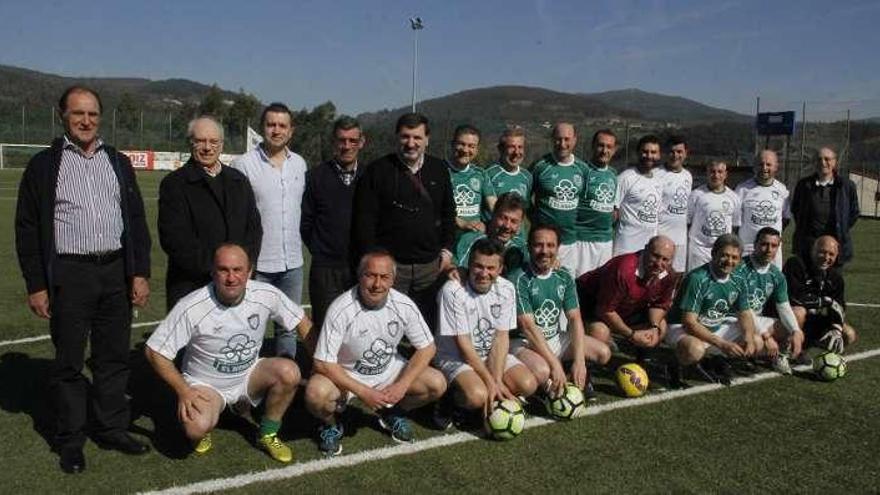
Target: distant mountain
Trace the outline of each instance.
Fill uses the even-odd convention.
[[[686,125],[717,122],[736,122],[749,123],[753,121],[753,117],[726,110],[713,107],[682,97],[647,92],[637,89],[628,89],[586,94],[584,96],[592,98],[616,109],[638,112],[644,119],[654,121],[663,121]]]
[[[145,107],[153,108],[179,104],[198,104],[204,95],[210,90],[211,86],[184,79],[171,79],[156,81],[140,78],[112,78],[66,77],[10,66],[0,65],[0,104],[7,104],[36,106],[43,105],[54,105],[64,88],[75,83],[82,83],[95,88],[101,95],[105,106],[113,106],[126,94]],[[226,98],[231,99],[235,96],[234,92],[221,90],[221,94]]]

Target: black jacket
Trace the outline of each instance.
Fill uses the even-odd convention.
[[[178,299],[210,282],[214,250],[225,241],[242,245],[248,252],[252,261],[257,260],[262,236],[262,227],[251,185],[242,172],[223,165],[222,171],[215,179],[223,192],[223,197],[218,197],[212,190],[207,176],[198,164],[191,159],[184,166],[165,177],[160,184],[158,223],[160,243],[168,258],[168,268],[166,282],[167,309],[171,310]]]
[[[850,230],[855,224],[858,219],[860,212],[855,184],[848,178],[835,174],[831,207],[835,231],[834,236],[841,245],[839,262],[844,263],[849,261],[853,255],[853,248]],[[796,247],[801,247],[803,252],[809,252],[812,246],[801,246],[805,242],[810,242],[807,238],[810,228],[811,219],[814,214],[812,206],[812,197],[816,188],[817,175],[813,174],[800,180],[796,185],[791,204],[791,210],[796,226],[793,240]]]
[[[29,294],[48,289],[51,296],[56,255],[54,232],[54,213],[58,175],[61,160],[63,140],[59,138],[53,141],[51,147],[36,154],[30,161],[22,177],[19,188],[15,223],[16,235],[16,251]],[[134,276],[149,277],[151,240],[146,221],[143,202],[129,158],[108,145],[104,147],[119,183],[123,229],[121,243],[124,254],[126,278],[130,280]]]
[[[355,256],[359,256],[371,248],[381,247],[390,251],[397,261],[408,264],[429,262],[436,259],[442,249],[452,250],[455,226],[455,211],[450,178],[446,164],[440,159],[426,155],[421,169],[415,177],[395,154],[389,154],[371,163],[356,186],[352,227],[352,251]],[[422,193],[415,185],[414,179],[422,184]]]
[[[365,164],[360,164],[356,169],[354,181],[349,187],[343,183],[336,168],[334,160],[324,162],[308,171],[306,175],[306,184],[302,202],[300,229],[301,236],[311,255],[311,266],[343,268],[349,266],[350,256],[349,251],[353,201],[356,184],[365,171]]]

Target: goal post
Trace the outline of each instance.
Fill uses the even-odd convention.
[[[41,144],[27,144],[5,143],[0,143],[0,170],[9,169],[24,169],[29,161],[35,154],[44,149],[49,147],[49,145]]]

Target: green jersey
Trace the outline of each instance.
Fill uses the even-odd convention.
[[[735,272],[745,281],[747,290],[747,298],[750,308],[758,315],[762,314],[765,304],[770,301],[777,304],[788,302],[788,289],[785,277],[779,268],[772,263],[762,269],[756,266],[751,256],[747,256],[744,261],[740,263]]]
[[[588,162],[586,167],[587,173],[585,184],[577,209],[575,228],[578,241],[599,242],[608,242],[613,240],[613,212],[617,187],[617,175],[615,170],[609,166],[599,168]]]
[[[505,244],[505,250],[503,259],[504,269],[503,273],[506,278],[510,279],[509,275],[513,272],[520,269],[528,263],[530,259],[525,242],[520,238],[515,236]],[[485,233],[472,231],[463,233],[456,242],[453,253],[455,266],[466,268],[468,264],[471,250],[474,244],[481,239],[488,238]]]
[[[717,278],[711,273],[710,262],[688,273],[683,283],[683,289],[669,319],[670,323],[681,323],[681,317],[684,312],[696,313],[699,322],[715,333],[721,324],[736,320],[739,312],[750,309],[748,301],[745,280],[735,272],[723,280]]]
[[[457,217],[466,221],[481,220],[480,212],[486,198],[495,196],[495,192],[490,181],[486,177],[482,169],[473,164],[469,164],[463,169],[459,170],[450,165],[449,169]]]
[[[566,270],[562,269],[551,270],[547,275],[539,275],[533,272],[531,265],[527,265],[524,269],[516,270],[509,279],[515,284],[517,297],[517,315],[531,314],[547,340],[555,338],[559,333],[567,331],[567,321],[566,312],[579,307],[574,280]],[[517,336],[524,337],[520,331]]]
[[[586,173],[586,165],[576,158],[571,165],[562,165],[557,163],[552,154],[547,154],[532,166],[533,182],[533,193],[535,197],[535,207],[534,216],[536,223],[556,225],[561,231],[562,235],[561,244],[573,244],[577,239],[575,232],[575,224],[579,199],[584,188]]]
[[[528,213],[531,200],[533,177],[531,172],[522,167],[518,167],[517,172],[513,173],[508,172],[501,164],[494,164],[484,171],[486,176],[492,184],[495,190],[496,196],[500,196],[505,193],[514,193],[520,196],[524,201],[524,205],[525,209],[524,214]],[[525,222],[523,222],[517,235],[524,244],[526,240],[525,235]],[[484,211],[484,223],[491,220],[491,212]]]

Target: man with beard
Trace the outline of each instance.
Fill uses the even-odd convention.
[[[659,209],[661,204],[661,184],[653,170],[660,157],[660,141],[655,135],[646,135],[638,141],[639,163],[635,166],[631,166],[618,175],[617,188],[615,200],[615,213],[618,219],[617,229],[614,240],[613,256],[634,252],[643,248],[651,238],[657,234]]]
[[[667,154],[668,158],[664,166],[656,170],[662,189],[662,198],[658,221],[658,231],[672,239],[675,244],[675,257],[672,263],[672,268],[678,272],[684,272],[686,268],[688,236],[687,227],[688,202],[693,186],[693,181],[691,173],[685,169],[684,165],[688,155],[688,146],[683,136],[672,136],[666,142]]]
[[[778,168],[778,158],[776,152],[769,150],[763,150],[758,155],[756,159],[753,178],[748,179],[739,185],[735,191],[740,201],[741,207],[737,212],[740,219],[733,223],[740,226],[737,232],[744,244],[744,255],[748,255],[754,252],[757,233],[765,227],[770,227],[781,233],[787,225],[791,215],[789,205],[789,192],[784,184],[775,179]],[[782,251],[781,247],[776,252],[773,262],[777,268],[782,269]]]
[[[610,165],[617,148],[617,136],[609,129],[601,129],[594,134],[592,140],[592,158],[586,165],[586,185],[579,200],[575,225],[578,249],[582,254],[579,258],[579,264],[573,276],[577,277],[603,265],[612,257],[613,245],[614,202],[617,186],[617,173]]]

